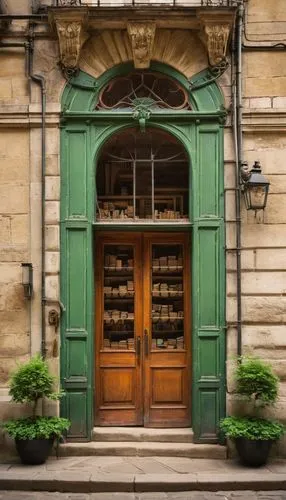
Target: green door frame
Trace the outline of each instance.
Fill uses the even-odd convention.
[[[196,442],[218,442],[218,421],[225,415],[225,267],[224,232],[223,130],[225,113],[223,109],[221,92],[215,83],[210,81],[208,70],[196,75],[192,80],[193,85],[200,81],[199,89],[191,92],[189,81],[175,70],[160,63],[152,63],[151,69],[177,79],[189,93],[192,111],[152,111],[146,126],[163,129],[175,136],[184,146],[190,158],[190,230],[192,235],[192,425]],[[94,111],[100,89],[116,75],[127,74],[133,69],[129,63],[111,69],[96,80],[92,77],[82,72],[67,85],[62,99],[61,144],[61,301],[66,306],[61,323],[61,379],[65,394],[61,403],[61,413],[72,420],[69,440],[90,440],[93,423],[94,375],[94,294],[93,271],[94,262],[93,233],[95,218],[95,167],[97,158],[102,146],[115,132],[137,124],[131,111]]]

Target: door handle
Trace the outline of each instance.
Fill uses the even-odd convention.
[[[141,348],[141,337],[137,337],[136,342],[136,354],[139,362],[140,364]]]
[[[149,352],[149,344],[148,331],[146,328],[144,331],[144,350],[145,356],[148,356]]]

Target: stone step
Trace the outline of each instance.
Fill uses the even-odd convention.
[[[176,457],[219,459],[226,459],[226,447],[219,445],[208,444],[151,442],[107,442],[93,441],[86,443],[68,443],[62,444],[59,448],[59,456],[137,456],[146,457],[153,456]]]
[[[156,442],[179,443],[189,443],[193,442],[193,432],[191,428],[173,428],[161,429],[138,427],[93,427],[92,439],[93,441],[124,442]]]

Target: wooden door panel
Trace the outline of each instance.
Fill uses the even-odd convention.
[[[96,393],[96,425],[139,425],[143,423],[142,410],[142,367],[136,351],[137,341],[141,335],[142,324],[141,269],[140,265],[141,249],[139,235],[99,234],[95,243],[98,262],[96,270]]]
[[[99,236],[96,241],[98,264],[96,278],[96,343],[97,347],[96,374],[96,387],[97,391],[96,406],[96,425],[143,425],[154,427],[185,427],[190,425],[190,362],[189,265],[187,238],[182,234],[117,234],[106,233]],[[125,295],[121,296],[122,287],[125,282],[130,284],[130,269],[120,268],[106,266],[104,255],[114,253],[112,249],[117,245],[124,249],[131,245],[134,251],[134,311],[121,304],[130,302]],[[124,327],[123,312],[125,317],[133,314],[134,322],[134,341],[131,332],[120,329]],[[111,314],[112,329],[106,328],[106,320]],[[129,339],[131,346],[126,342],[125,338]],[[116,341],[119,335],[120,342]]]
[[[146,426],[155,427],[184,427],[190,425],[190,327],[189,300],[190,296],[189,283],[190,278],[188,241],[186,236],[182,234],[155,234],[145,235],[144,262],[144,322],[145,340],[144,345],[145,397],[144,421]]]
[[[110,405],[117,405],[121,406],[126,405],[130,405],[135,406],[136,402],[135,397],[136,393],[135,384],[135,377],[134,370],[129,368],[101,368],[101,389],[102,399],[101,404],[105,406]]]
[[[153,407],[158,404],[161,405],[184,404],[184,395],[185,391],[184,386],[184,380],[185,376],[184,371],[181,367],[175,368],[176,367],[170,368],[166,367],[162,368],[150,367],[150,381],[152,389],[152,395],[150,403],[152,408]]]

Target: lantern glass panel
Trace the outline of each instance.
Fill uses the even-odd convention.
[[[252,209],[261,209],[265,208],[265,204],[267,195],[267,186],[263,186],[259,185],[261,186],[252,186],[248,188],[249,198],[249,208]]]
[[[22,264],[22,284],[24,285],[28,285],[30,284],[30,280],[31,276],[30,277],[31,272],[30,268],[30,264]]]

